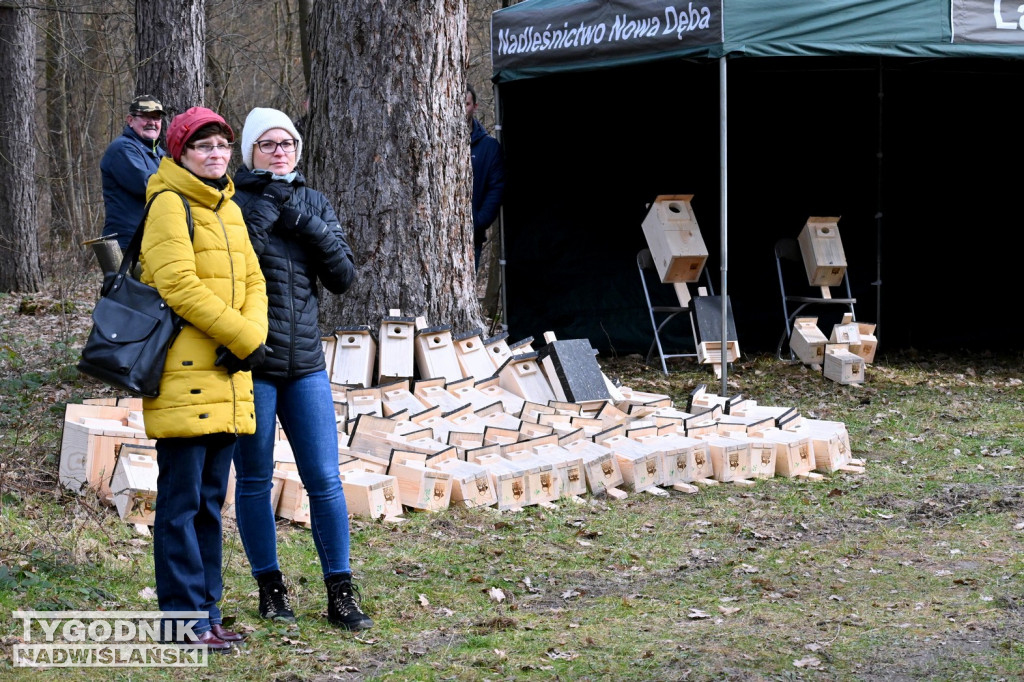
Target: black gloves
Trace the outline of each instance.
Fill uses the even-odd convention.
[[[261,344],[257,349],[244,359],[240,359],[236,356],[225,346],[219,346],[216,351],[218,356],[215,361],[215,365],[222,366],[227,370],[228,374],[233,374],[240,371],[251,371],[263,363],[267,354],[273,352],[265,344]]]
[[[311,216],[306,214],[301,213],[293,208],[285,206],[281,208],[280,215],[276,225],[289,231],[295,231],[299,232],[303,231],[311,220]]]
[[[215,365],[225,367],[230,374],[243,370],[242,361],[236,356],[225,346],[221,345],[216,349],[217,355]]]
[[[250,371],[263,364],[267,354],[272,354],[272,350],[264,344],[261,344],[256,350],[244,359],[242,361],[246,366],[244,371]]]
[[[263,191],[262,197],[268,200],[280,208],[291,196],[293,191],[293,186],[291,183],[275,181],[271,181],[265,187]]]

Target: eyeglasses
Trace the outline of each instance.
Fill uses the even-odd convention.
[[[278,147],[284,152],[289,154],[295,152],[297,148],[298,140],[294,139],[287,139],[277,142],[270,140],[261,140],[254,143],[262,153],[271,154],[275,153]]]
[[[233,147],[229,144],[219,144],[215,145],[206,143],[199,143],[201,144],[190,145],[186,145],[190,148],[204,155],[212,154],[215,151],[231,153]]]

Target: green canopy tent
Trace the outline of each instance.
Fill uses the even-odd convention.
[[[528,0],[492,14],[492,59],[509,183],[502,214],[506,316],[509,332],[521,337],[553,330],[562,338],[584,336],[605,353],[645,352],[651,338],[632,258],[644,244],[640,226],[648,204],[659,194],[694,194],[694,209],[721,273],[720,291],[731,298],[743,348],[773,347],[782,323],[770,245],[779,237],[794,236],[810,215],[838,215],[861,320],[878,322],[880,340],[891,347],[1020,345],[997,322],[1005,313],[998,292],[1012,284],[1008,250],[997,247],[1016,218],[1011,194],[1022,181],[1020,163],[1013,163],[1015,87],[1024,71],[1024,30],[1017,5],[959,0],[796,1],[762,3],[749,0],[675,3],[664,0]],[[883,234],[885,238],[886,321],[881,321]]]

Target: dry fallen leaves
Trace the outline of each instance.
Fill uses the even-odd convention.
[[[353,665],[343,665],[337,667],[333,669],[334,672],[339,673],[345,672],[352,673],[356,673],[361,672],[359,668]]]
[[[793,662],[794,666],[800,668],[818,668],[821,664],[821,660],[815,657],[811,656],[803,659],[798,659]]]
[[[551,649],[547,651],[547,656],[552,659],[556,659],[573,660],[579,656],[577,653],[569,651],[562,652],[555,649]]]

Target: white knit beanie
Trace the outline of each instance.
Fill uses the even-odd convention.
[[[296,165],[301,158],[302,146],[302,139],[290,118],[281,111],[270,108],[257,108],[251,110],[246,118],[243,128],[241,140],[243,164],[252,171],[252,158],[253,148],[257,140],[267,131],[275,128],[279,128],[287,131],[298,141],[295,156]]]

